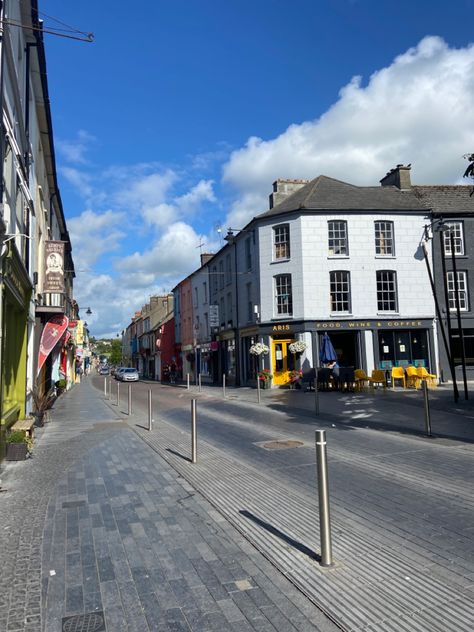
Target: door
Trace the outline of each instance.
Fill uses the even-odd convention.
[[[273,384],[278,385],[283,385],[289,383],[289,371],[293,370],[295,362],[294,354],[292,354],[288,351],[288,347],[295,339],[274,339],[272,342],[272,362]]]

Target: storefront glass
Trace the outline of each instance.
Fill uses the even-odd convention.
[[[409,330],[389,331],[386,330],[378,332],[378,341],[380,364],[380,368],[386,369],[395,366],[429,366],[429,357],[428,338],[426,330]]]

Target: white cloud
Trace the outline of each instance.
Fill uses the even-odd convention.
[[[200,237],[189,224],[182,222],[176,222],[168,227],[162,235],[158,238],[150,249],[142,253],[136,252],[118,262],[117,267],[122,273],[129,272],[152,273],[156,279],[164,280],[169,279],[180,279],[199,266],[199,253],[198,246]]]
[[[116,251],[125,235],[123,228],[126,214],[109,210],[102,213],[94,213],[91,209],[84,211],[81,215],[68,219],[68,226],[73,248],[73,256],[76,266],[92,265],[105,253]]]
[[[213,180],[200,180],[189,192],[175,199],[175,202],[178,208],[183,212],[192,213],[197,210],[203,202],[207,201],[211,202],[215,202],[216,200],[213,189]]]
[[[84,130],[78,130],[77,137],[75,140],[64,140],[58,139],[55,144],[59,152],[65,161],[80,164],[87,164],[86,153],[92,144],[96,141],[95,137]]]
[[[239,195],[226,221],[230,224],[243,224],[253,216],[267,209],[272,182],[278,178],[312,178],[323,173],[356,184],[377,184],[387,171],[398,163],[413,163],[413,181],[417,183],[438,183],[457,182],[463,169],[462,155],[474,147],[474,45],[453,50],[439,37],[426,37],[415,47],[395,58],[391,65],[374,73],[365,87],[357,76],[340,91],[339,100],[317,120],[291,126],[276,139],[267,140],[251,136],[244,147],[234,152],[224,167],[223,180],[237,189]]]
[[[90,198],[93,194],[92,179],[89,174],[72,167],[61,167],[59,170],[62,176],[72,184],[77,190],[80,195],[86,198]]]

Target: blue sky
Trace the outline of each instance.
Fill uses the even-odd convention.
[[[363,0],[144,0],[138,3],[104,0],[38,0],[46,26],[58,26],[48,15],[96,36],[91,45],[46,34],[46,50],[60,188],[72,239],[77,275],[75,293],[81,307],[94,311],[88,321],[95,335],[116,335],[153,293],[167,291],[198,265],[200,239],[213,252],[222,244],[217,226],[241,228],[251,217],[266,210],[272,182],[279,177],[314,177],[322,173],[358,184],[375,184],[394,164],[411,162],[414,183],[457,182],[465,166],[461,154],[474,150],[474,54],[472,30],[473,0],[446,2]]]

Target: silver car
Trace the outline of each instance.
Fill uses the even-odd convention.
[[[121,371],[120,370],[119,378],[117,378],[124,382],[129,381],[139,381],[139,374],[137,370],[133,368],[126,368]]]
[[[116,369],[114,373],[114,377],[116,380],[120,380],[121,378],[121,374],[125,369],[127,367],[120,367]]]

